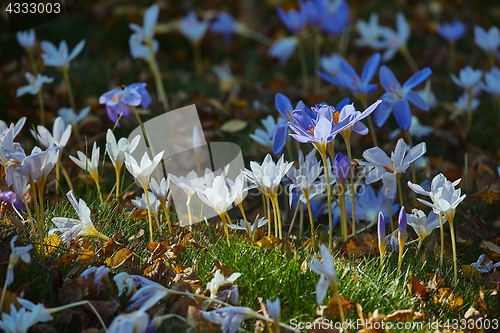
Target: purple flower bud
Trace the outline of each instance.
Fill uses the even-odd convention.
[[[4,192],[0,192],[0,204],[6,203],[9,204],[13,205],[16,201],[16,195],[14,192],[10,191],[2,191]]]
[[[379,212],[378,219],[377,232],[378,230],[378,237],[379,243],[385,242],[386,233],[386,229],[385,220],[382,212]]]
[[[398,224],[399,233],[399,237],[404,239],[406,238],[407,226],[407,218],[405,210],[403,205],[399,213]]]
[[[334,162],[334,169],[337,182],[341,184],[345,184],[349,176],[350,170],[351,165],[350,160],[348,157],[339,152],[336,156]]]

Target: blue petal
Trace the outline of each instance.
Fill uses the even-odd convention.
[[[345,106],[348,104],[349,104],[350,100],[348,97],[343,98],[338,104],[337,103],[336,110],[340,110]]]
[[[358,77],[358,74],[348,62],[344,60],[342,60],[339,65],[341,71],[349,76],[354,76]]]
[[[391,112],[393,108],[393,104],[389,102],[385,101],[384,101],[380,103],[376,109],[373,114],[373,119],[375,123],[378,127],[380,127],[385,123]]]
[[[394,90],[394,85],[399,86],[400,86],[399,82],[398,82],[393,73],[387,66],[383,65],[379,70],[379,74],[380,82],[382,86],[386,91],[390,90]]]
[[[376,84],[369,84],[359,89],[360,92],[366,93],[370,93],[375,91],[378,87],[378,85]]]
[[[432,72],[428,67],[417,72],[413,75],[404,83],[403,88],[403,92],[407,92],[426,79]]]
[[[285,117],[286,119],[290,118],[290,115],[293,110],[293,107],[288,97],[281,93],[277,93],[275,97],[275,106],[279,113]]]
[[[381,57],[379,53],[376,53],[370,57],[365,65],[361,78],[362,82],[365,87],[372,79],[380,63]]]
[[[401,129],[406,131],[410,128],[411,122],[411,112],[409,104],[407,100],[405,99],[400,99],[402,100],[395,101],[394,104],[394,114],[397,122]]]
[[[427,111],[429,110],[429,106],[428,105],[422,98],[419,94],[411,90],[407,92],[406,97],[409,102],[414,105],[423,110]]]
[[[287,124],[284,122],[277,125],[276,125],[274,133],[273,150],[274,155],[278,155],[282,154],[286,141],[288,137],[288,128]]]
[[[328,82],[332,84],[337,86],[344,87],[343,83],[341,82],[337,79],[332,76],[329,75],[325,73],[320,71],[316,71],[317,74],[322,78]]]

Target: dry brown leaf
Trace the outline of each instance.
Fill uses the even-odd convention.
[[[20,305],[17,300],[17,294],[7,289],[5,291],[4,302],[1,307],[0,312],[10,314],[10,304],[14,304],[17,307],[21,306]],[[1,287],[0,290],[0,294],[1,294],[3,290]]]
[[[427,299],[428,293],[427,295],[427,291],[425,287],[418,279],[414,274],[412,274],[409,282],[408,283],[409,290],[410,290],[412,295],[416,295],[418,298],[423,300]]]
[[[496,261],[500,261],[500,246],[499,246],[494,243],[498,243],[499,239],[497,239],[492,242],[484,240],[481,242],[480,246],[488,255],[492,260]]]
[[[428,288],[433,291],[444,286],[444,281],[443,277],[442,277],[437,274],[427,273],[426,275],[429,280],[427,287]]]
[[[438,293],[438,295],[434,296],[433,301],[436,304],[447,304],[449,309],[452,310],[457,310],[461,307],[463,306],[463,297],[461,296],[456,296],[450,288],[439,288]]]
[[[372,234],[368,233],[363,233],[363,234],[349,238],[348,242],[346,244],[346,250],[348,254],[353,256],[356,258],[362,257],[366,255],[376,255],[378,252],[378,246],[377,239]]]
[[[392,321],[413,321],[417,320],[424,319],[424,314],[421,312],[415,311],[411,309],[406,309],[404,310],[398,310],[390,314],[385,317],[385,320]]]
[[[330,299],[327,305],[323,310],[321,314],[322,317],[329,318],[339,317],[340,316],[339,309],[339,299],[341,304],[344,314],[351,308],[352,304],[353,303],[346,299],[341,295],[337,297],[335,296]]]
[[[123,265],[127,260],[131,259],[132,256],[134,251],[131,250],[126,248],[122,248],[115,253],[112,258],[111,264],[111,268],[115,269]]]

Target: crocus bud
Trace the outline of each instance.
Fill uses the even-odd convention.
[[[348,157],[339,152],[336,156],[334,162],[334,169],[337,183],[344,184],[345,184],[349,176],[350,170],[351,165],[350,160]]]
[[[385,255],[385,250],[386,246],[385,243],[386,231],[385,220],[382,212],[379,212],[378,219],[378,224],[377,228],[378,234],[378,245],[381,259],[382,261]]]

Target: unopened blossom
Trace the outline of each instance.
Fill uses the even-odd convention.
[[[420,143],[412,148],[407,154],[406,149],[406,144],[403,139],[399,139],[394,150],[391,154],[391,158],[389,158],[383,150],[378,147],[375,147],[365,150],[362,157],[367,161],[360,163],[365,166],[365,169],[368,173],[365,180],[368,185],[381,179],[382,178],[384,194],[388,199],[394,199],[396,195],[397,183],[397,174],[405,173],[411,163],[421,156],[426,152],[426,146],[425,142]]]
[[[41,56],[43,59],[46,66],[51,66],[63,69],[67,69],[69,67],[69,63],[82,51],[85,44],[85,40],[80,41],[71,52],[72,53],[68,54],[68,47],[64,39],[59,45],[57,49],[55,45],[48,41],[42,41],[41,45],[43,52]]]
[[[218,11],[215,20],[211,23],[210,28],[210,32],[226,35],[230,35],[237,32],[242,29],[240,24],[231,15],[226,12]]]
[[[316,273],[320,274],[320,278],[316,286],[316,298],[317,304],[321,304],[323,301],[330,286],[338,283],[336,272],[334,265],[333,259],[329,250],[326,245],[322,244],[320,247],[320,251],[322,258],[322,262],[319,262],[314,256],[309,264],[309,268]]]
[[[500,69],[494,66],[491,70],[484,75],[484,83],[481,84],[482,89],[483,89],[492,95],[498,97],[500,97]]]
[[[65,126],[64,120],[60,117],[57,117],[54,122],[53,127],[52,133],[45,127],[41,125],[37,125],[37,132],[30,130],[30,131],[34,138],[40,142],[42,146],[47,147],[53,144],[55,144],[63,149],[65,147],[71,135],[71,131],[72,125],[69,124]]]
[[[32,29],[25,31],[18,31],[16,34],[17,39],[19,43],[25,50],[25,51],[30,52],[33,50],[35,44],[36,38],[35,31],[32,27]]]
[[[44,83],[49,83],[53,82],[53,78],[48,77],[39,73],[38,73],[36,77],[31,74],[30,72],[26,72],[25,77],[29,84],[18,88],[16,93],[16,97],[19,97],[27,93],[34,95],[38,94],[41,88]]]
[[[386,234],[386,228],[384,216],[382,212],[379,212],[378,217],[377,226],[378,246],[381,259],[382,260],[384,259],[386,246],[385,242]]]

